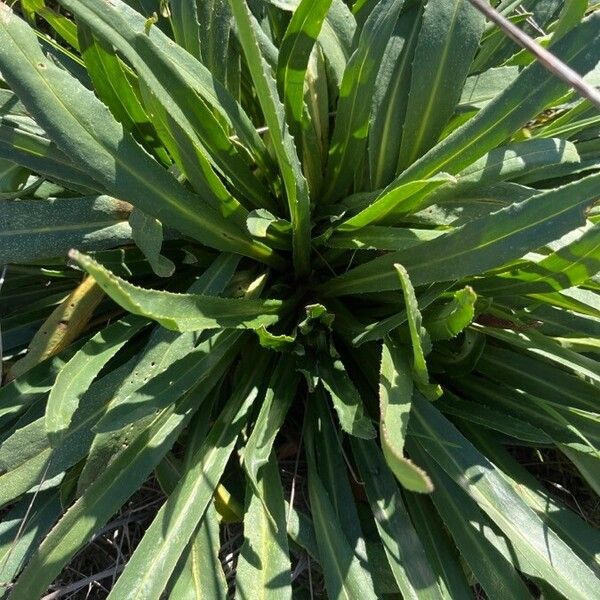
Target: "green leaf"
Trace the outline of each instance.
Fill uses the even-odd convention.
[[[433,487],[426,473],[410,460],[404,456],[404,446],[410,413],[413,390],[413,383],[410,365],[400,349],[387,340],[383,342],[379,379],[380,424],[381,444],[386,463],[397,479],[405,488],[415,492],[427,493],[432,491]]]
[[[31,422],[27,422],[27,415],[16,423],[14,432],[3,441],[0,447],[0,470],[4,473],[8,473],[17,469],[39,454],[43,453],[48,447],[48,443],[47,436],[44,435],[44,426],[43,419],[37,419]]]
[[[155,154],[163,164],[168,165],[171,161],[157,138],[155,129],[150,118],[142,104],[139,95],[139,91],[134,87],[137,83],[128,69],[118,57],[115,50],[109,43],[95,38],[91,30],[85,24],[80,22],[77,28],[77,32],[83,60],[98,97],[107,105],[117,120],[141,142],[148,148],[152,148]]]
[[[78,482],[78,492],[83,492],[97,477],[132,438],[147,425],[145,421],[158,403],[173,400],[177,393],[177,389],[182,382],[187,389],[208,374],[204,371],[222,356],[223,350],[227,351],[222,342],[227,340],[210,338],[195,351],[201,334],[197,332],[178,333],[156,326],[146,345],[140,353],[133,358],[126,374],[112,393],[112,398],[105,417],[99,421],[94,428],[100,432],[96,434]],[[229,282],[235,271],[240,258],[234,255],[220,255],[189,289],[191,293],[197,292],[212,295],[219,295]],[[164,372],[162,383],[167,377],[170,384],[166,396],[160,395],[159,381],[154,379]],[[186,368],[181,371],[174,364],[181,362]],[[182,379],[177,382],[174,377],[178,372]],[[208,348],[210,355],[205,354]],[[119,429],[121,423],[124,427]]]
[[[321,564],[329,597],[337,599],[353,600],[357,598],[371,599],[376,597],[368,572],[362,566],[341,526],[338,516],[332,504],[328,493],[317,471],[315,452],[311,443],[307,448],[308,470],[308,489],[311,509]],[[308,438],[312,442],[310,435],[308,431]]]
[[[250,436],[245,446],[243,463],[250,484],[259,498],[264,498],[264,492],[260,494],[259,475],[260,471],[269,461],[275,439],[282,425],[297,391],[298,377],[294,358],[290,355],[284,353],[279,359],[270,379],[265,397]],[[265,511],[270,512],[269,506],[265,505]]]
[[[393,267],[397,263],[403,264],[409,274],[413,285],[418,286],[437,281],[446,281],[480,273],[521,257],[527,252],[553,240],[583,224],[585,210],[596,198],[600,175],[595,174],[559,188],[547,191],[532,198],[467,223],[447,234],[420,245],[380,257],[332,279],[321,287],[325,295],[335,295],[399,289],[399,281]]]
[[[220,547],[218,514],[213,504],[209,504],[203,518],[188,547],[182,556],[183,565],[171,589],[169,597],[172,600],[227,600],[227,583],[218,555]]]
[[[347,458],[341,451],[342,438],[339,429],[334,421],[326,399],[326,393],[319,387],[309,398],[304,423],[307,458],[310,453],[310,461],[318,452],[318,459],[317,468],[319,477],[327,494],[336,518],[339,522],[340,530],[355,554],[359,559],[369,581],[373,578],[366,567],[368,559],[365,540],[357,506],[347,471]]]
[[[211,379],[215,370],[221,369],[220,365],[229,363],[239,349],[240,333],[236,331],[222,331],[193,347],[181,357],[186,345],[184,340],[169,352],[165,351],[165,361],[156,361],[163,369],[147,380],[146,373],[142,380],[139,371],[134,371],[134,376],[127,386],[121,387],[102,418],[96,425],[95,429],[100,432],[108,432],[125,427],[166,407],[170,402],[186,393],[205,379]],[[126,438],[130,437],[127,431]],[[165,364],[169,367],[164,369]]]
[[[10,193],[18,192],[26,187],[29,176],[29,171],[11,161],[0,159],[0,198],[4,198],[6,193]]]
[[[434,571],[429,562],[419,538],[412,524],[397,486],[375,442],[352,439],[353,451],[367,495],[388,562],[403,597],[407,599],[433,599],[441,597]]]
[[[329,95],[332,100],[337,98],[347,63],[352,53],[354,36],[356,32],[356,21],[346,3],[342,0],[332,0],[329,11],[323,24],[318,40],[319,44],[323,51],[326,63]]]
[[[169,7],[171,15],[170,20],[175,40],[180,46],[184,48],[193,56],[200,61],[201,57],[200,28],[198,17],[198,9],[196,0],[170,0]]]
[[[593,414],[573,408],[564,408],[516,389],[515,383],[497,384],[492,380],[468,377],[461,382],[461,393],[473,402],[482,406],[490,405],[494,409],[489,415],[489,428],[497,429],[512,436],[539,443],[564,443],[579,451],[597,453],[593,446],[600,446],[600,439],[597,428],[597,417]],[[444,406],[450,406],[448,412],[453,412],[452,404],[448,402]],[[469,406],[462,404],[468,414]],[[540,430],[545,435],[539,435]],[[465,419],[468,415],[462,414]]]
[[[474,285],[478,292],[497,297],[557,291],[577,286],[596,274],[600,271],[600,225],[594,225],[588,222],[586,226],[579,228],[567,236],[570,241],[563,245],[554,252],[535,261],[528,262],[507,272],[494,277],[486,278]]]
[[[228,221],[175,181],[171,175],[157,165],[112,116],[106,106],[65,71],[47,60],[39,47],[34,32],[5,5],[0,5],[0,42],[9,50],[0,57],[0,65],[3,75],[37,121],[60,148],[75,160],[85,164],[89,173],[114,196],[131,202],[145,212],[164,223],[219,249],[263,257],[269,262],[272,252],[263,245],[252,241],[237,227]]]
[[[97,528],[102,526],[141,485],[170,448],[185,425],[198,407],[198,395],[190,394],[181,402],[172,404],[160,413],[132,443],[100,474],[98,478],[69,509],[35,552],[13,590],[13,597],[18,600],[41,596],[50,584],[79,549],[87,543]],[[202,391],[207,395],[216,382],[211,386],[206,386]]]
[[[84,169],[73,162],[52,142],[40,130],[34,131],[17,125],[0,116],[0,158],[9,160],[17,164],[30,169],[46,177],[50,180],[87,195],[103,192],[103,186],[94,181]]]
[[[192,294],[179,294],[161,291],[143,289],[133,285],[114,275],[88,256],[72,251],[69,256],[81,267],[89,273],[109,296],[129,312],[150,318],[169,329],[181,332],[215,328],[246,328],[255,329],[261,326],[266,326],[277,323],[283,304],[280,300],[256,300],[221,298],[211,296]]]
[[[239,65],[227,61],[233,57],[237,57],[236,47],[230,40],[232,21],[231,11],[228,0],[202,0],[198,8],[199,12],[200,38],[202,60],[216,80],[226,85],[226,76],[230,74],[232,64],[239,69]],[[260,138],[253,132],[255,136],[254,142],[261,142]],[[249,119],[247,123],[251,126]],[[266,150],[261,147],[261,151]]]
[[[579,377],[583,375],[596,384],[600,384],[600,368],[596,360],[563,347],[551,338],[532,329],[525,331],[516,331],[474,324],[475,329],[497,339],[521,349],[529,355],[540,356],[566,369]]]
[[[421,68],[413,69],[412,74],[397,168],[397,173],[401,172],[435,144],[444,126],[453,113],[457,104],[482,34],[485,20],[481,12],[471,5],[468,0],[429,0],[425,5],[413,62]]]
[[[129,561],[126,568],[109,595],[111,599],[127,600],[142,596],[148,600],[160,598],[169,577],[175,568],[183,550],[183,546],[188,543],[204,515],[231,454],[238,436],[245,424],[248,411],[257,396],[261,377],[265,369],[265,361],[260,359],[253,364],[254,370],[246,367],[233,392],[204,442],[192,458],[190,466],[173,492],[158,512]]]
[[[126,219],[131,209],[128,204],[107,196],[75,198],[60,198],[45,200],[0,201],[0,264],[13,263],[25,263],[45,258],[65,255],[69,249],[76,246],[84,250],[97,250],[129,243],[132,233]]]
[[[422,198],[440,186],[456,180],[443,172],[427,180],[420,180],[409,182],[379,196],[370,204],[356,215],[340,224],[335,230],[341,233],[349,232],[372,224],[387,223],[394,220],[396,210],[402,213],[411,210],[418,205]]]
[[[477,296],[471,287],[468,286],[455,292],[451,300],[441,305],[437,305],[430,308],[428,312],[424,315],[424,326],[433,341],[446,340],[456,337],[461,332],[473,321],[475,314],[475,304]]]
[[[289,352],[295,349],[296,343],[296,337],[284,334],[274,334],[270,332],[263,326],[255,330],[258,337],[261,347],[280,352]]]
[[[478,426],[497,431],[513,438],[533,444],[552,444],[552,438],[535,424],[531,423],[527,415],[515,414],[494,403],[494,394],[489,392],[481,395],[469,394],[467,385],[461,385],[461,394],[472,397],[472,400],[468,400],[446,391],[443,397],[438,401],[439,407],[445,414],[457,416]],[[535,412],[539,412],[536,406]]]
[[[588,4],[587,0],[566,0],[564,3],[555,27],[553,35],[553,42],[554,42],[578,25],[583,18],[588,8]]]
[[[102,186],[92,179],[82,166],[76,164],[59,149],[27,114],[21,115],[20,102],[14,106],[17,97],[13,94],[5,103],[10,107],[8,114],[0,117],[0,157],[32,170],[69,189],[76,190],[88,195],[103,191]]]
[[[419,458],[427,467],[436,483],[436,488],[431,497],[440,515],[475,577],[490,598],[497,598],[507,597],[524,600],[530,600],[532,596],[513,565],[514,557],[504,556],[490,539],[498,535],[494,530],[493,524],[482,512],[479,508],[432,460],[426,453],[415,444],[413,450]]]
[[[212,169],[212,164],[229,178],[237,190],[255,206],[260,207],[269,199],[269,194],[261,183],[251,172],[248,164],[219,120],[211,109],[211,93],[221,93],[218,110],[231,112],[231,108],[226,110],[228,93],[214,82],[210,74],[202,71],[202,66],[182,48],[176,45],[156,27],[141,38],[140,32],[144,26],[144,18],[119,0],[107,7],[99,7],[96,2],[61,0],[62,5],[90,27],[98,37],[115,46],[130,62],[140,78],[148,111],[153,113],[153,121],[160,131],[177,149],[176,155],[190,153],[183,165],[197,192],[217,207],[219,196],[227,196],[227,190]]]
[[[472,600],[473,592],[461,563],[457,550],[437,512],[433,507],[429,497],[415,494],[406,494],[405,501],[413,524],[431,565],[435,571],[442,598],[450,600]]]
[[[297,136],[303,125],[304,97],[304,83],[310,55],[315,44],[328,11],[332,0],[302,0],[294,12],[280,46],[277,67],[277,82],[284,104],[288,120],[293,134]]]
[[[95,335],[87,342],[82,347],[63,368],[58,375],[49,396],[45,414],[45,428],[52,446],[56,447],[63,441],[72,419],[82,397],[98,374],[110,359],[137,333],[148,324],[148,320],[133,316],[121,320],[105,328]]]
[[[243,600],[249,598],[281,600],[292,597],[290,562],[286,528],[286,514],[282,487],[278,471],[278,464],[272,452],[262,466],[256,484],[250,484],[246,491],[247,499],[244,520],[244,542],[239,555],[236,572],[236,598]]]
[[[129,219],[129,223],[131,227],[133,240],[147,258],[154,272],[161,277],[168,277],[172,275],[175,270],[175,266],[172,261],[160,254],[163,238],[163,231],[162,224],[156,219],[145,214],[140,209],[134,209],[130,215]]]
[[[399,264],[395,264],[394,267],[400,281],[406,307],[413,354],[412,369],[417,387],[431,399],[433,400],[441,395],[441,389],[438,385],[429,383],[429,376],[425,357],[431,350],[431,343],[429,335],[427,331],[422,324],[422,317],[414,290],[409,276],[405,268]]]
[[[423,6],[420,2],[408,9],[399,16],[396,27],[383,56],[376,82],[372,110],[372,124],[369,130],[369,152],[371,185],[373,189],[379,189],[388,184],[395,177],[402,134],[402,124],[404,123],[410,86],[410,81],[415,49],[420,28]]]
[[[455,174],[509,137],[568,91],[568,86],[536,61],[522,71],[516,79],[474,117],[435,146],[406,170],[392,185],[405,181],[427,177],[441,171]],[[584,19],[582,23],[552,46],[552,53],[583,76],[597,65],[597,49],[600,45],[600,14],[596,13]]]
[[[578,408],[592,412],[596,411],[597,405],[595,398],[598,388],[578,376],[567,373],[562,369],[547,362],[539,360],[509,349],[490,345],[482,355],[477,366],[478,370],[499,382],[512,383],[518,381],[520,389],[537,397],[546,399],[559,405]]]
[[[23,565],[40,542],[50,529],[61,513],[61,504],[59,496],[55,491],[51,490],[37,494],[28,494],[4,516],[0,529],[0,598],[4,599],[12,583]]]
[[[292,226],[294,265],[299,275],[306,275],[310,268],[310,204],[307,185],[303,175],[293,139],[288,130],[284,115],[284,109],[278,96],[274,80],[266,63],[260,52],[251,19],[251,14],[245,0],[230,0],[231,7],[238,29],[240,40],[270,136],[284,184]]]
[[[369,418],[365,413],[363,403],[359,393],[347,373],[341,360],[335,360],[324,354],[318,358],[317,372],[319,378],[330,395],[341,426],[344,431],[351,435],[367,439],[375,437],[375,431]]]
[[[41,479],[54,477],[79,461],[88,453],[94,437],[93,429],[106,411],[107,405],[135,368],[136,357],[92,384],[80,402],[64,441],[57,450],[51,452],[46,436],[46,442],[40,450],[17,466],[0,477],[0,507],[41,483]],[[185,395],[184,401],[190,403],[195,409],[212,389],[230,365],[238,350],[236,344],[239,332],[225,332],[221,344],[213,346],[215,350],[204,363],[203,370],[197,371],[198,363],[206,357],[206,347],[183,357],[157,382],[148,382],[152,396],[136,396],[143,415],[154,412],[152,402],[158,404],[159,408],[172,406],[180,397]],[[121,419],[119,426],[128,425],[131,419],[131,411],[121,405],[115,414],[106,415],[106,420]],[[152,419],[145,421],[140,430],[133,431],[135,439],[144,434],[151,423]],[[32,427],[31,433],[35,434],[35,430],[45,431],[43,416]],[[133,439],[127,434],[120,449],[126,453]],[[189,418],[183,411],[181,419]]]
[[[413,399],[414,432],[420,436],[420,444],[456,483],[468,493],[505,535],[528,565],[565,596],[583,600],[590,597],[597,586],[597,579],[592,572],[554,531],[548,529],[535,513],[525,504],[491,463],[473,447],[469,441],[426,400],[415,395]]]
[[[5,383],[0,389],[0,425],[4,427],[4,424],[26,410],[33,404],[42,399],[51,388],[58,374],[62,368],[85,342],[85,337],[58,354],[42,361],[9,383]]]
[[[525,176],[534,181],[544,177],[540,174],[546,169],[556,172],[557,166],[565,164],[580,164],[580,158],[575,145],[570,142],[556,138],[547,139],[534,139],[503,145],[495,148],[458,173],[455,184],[451,183],[437,190],[427,199],[428,203],[443,202],[450,198],[459,198],[465,195],[481,194],[487,187],[507,180],[515,180],[522,181]],[[518,199],[513,197],[513,202]]]
[[[381,339],[386,335],[406,322],[408,318],[408,311],[406,307],[398,313],[369,325],[352,340],[354,346],[359,346],[364,343]],[[444,293],[452,285],[448,283],[442,284],[432,284],[417,297],[419,311],[424,309],[432,303]]]
[[[326,239],[325,244],[330,248],[371,250],[401,250],[435,238],[446,233],[442,230],[416,229],[371,225],[352,232],[342,233],[334,231],[332,235]]]
[[[481,108],[485,106],[503,91],[505,87],[513,82],[519,74],[519,68],[515,66],[500,66],[502,67],[492,68],[467,78],[461,92],[461,96],[457,107],[457,111],[465,111],[477,108]]]
[[[600,577],[600,558],[596,551],[596,541],[597,533],[594,528],[548,493],[546,489],[522,466],[498,443],[480,428],[466,425],[467,431],[471,439],[477,446],[500,470],[503,476],[508,480],[519,495],[540,517],[550,527],[561,535],[595,573]]]
[[[596,494],[600,494],[600,462],[598,456],[591,454],[577,451],[566,445],[559,445],[561,450],[576,467],[580,474],[590,487]]]
[[[327,184],[325,199],[329,202],[337,200],[347,192],[356,164],[362,160],[368,135],[372,93],[376,80],[380,63],[404,0],[383,0],[378,3],[369,16],[360,34],[357,47],[345,68],[338,103],[336,120],[330,147],[326,178]]]

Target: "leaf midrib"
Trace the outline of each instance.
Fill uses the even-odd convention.
[[[455,4],[450,23],[446,36],[442,54],[437,64],[438,68],[433,83],[432,87],[429,91],[425,109],[421,116],[418,129],[414,137],[411,141],[411,150],[406,159],[406,164],[411,164],[414,160],[416,155],[419,151],[421,142],[427,126],[430,122],[430,114],[432,110],[435,98],[436,99],[442,75],[446,72],[445,66],[452,40],[452,35],[456,27],[456,23],[459,10],[464,0],[457,0]],[[429,2],[435,2],[440,0],[429,0]]]

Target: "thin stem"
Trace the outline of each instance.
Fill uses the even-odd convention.
[[[515,42],[532,53],[539,62],[548,70],[564,81],[582,96],[600,108],[600,92],[594,87],[586,83],[580,75],[512,23],[498,12],[484,0],[469,0],[471,4],[485,15],[488,19],[496,24]]]

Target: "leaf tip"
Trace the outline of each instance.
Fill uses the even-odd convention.
[[[81,255],[81,254],[78,250],[74,249],[70,249],[68,252],[68,258],[73,261],[79,263]]]

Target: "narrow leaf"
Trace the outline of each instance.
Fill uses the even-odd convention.
[[[324,20],[331,4],[331,0],[302,0],[294,12],[280,46],[277,67],[277,80],[292,132],[296,136],[299,132],[303,122],[304,98],[304,83],[310,55],[319,35]]]
[[[200,26],[198,20],[198,10],[196,0],[171,0],[169,6],[171,14],[171,23],[175,40],[180,46],[184,48],[193,56],[197,59],[201,59],[200,42]]]
[[[330,395],[342,429],[351,435],[368,439],[375,436],[375,431],[367,415],[365,415],[363,403],[358,391],[349,377],[341,360],[334,360],[327,356],[321,356],[318,362],[318,376]]]
[[[326,179],[328,185],[325,196],[328,201],[338,200],[348,190],[356,164],[362,160],[365,150],[369,127],[372,93],[377,77],[380,62],[393,30],[398,15],[405,0],[383,0],[374,7],[361,31],[357,47],[345,68],[338,103],[336,121],[330,147]]]
[[[0,264],[15,263],[25,263],[45,258],[64,256],[70,248],[77,247],[83,250],[98,250],[114,247],[128,243],[131,239],[131,229],[127,222],[127,218],[131,210],[131,205],[108,196],[97,197],[63,198],[40,200],[0,201]]]
[[[361,477],[365,484],[365,489],[389,565],[403,597],[407,599],[435,599],[441,597],[435,572],[430,564],[418,535],[414,528],[401,495],[394,480],[391,476],[379,450],[373,442],[357,440],[352,440],[353,453],[357,462]]]
[[[259,493],[259,470],[268,463],[271,454],[274,441],[283,423],[288,410],[296,393],[298,378],[294,359],[291,355],[283,354],[279,359],[269,383],[265,397],[251,434],[245,446],[244,453],[244,467],[255,494],[264,495]]]
[[[88,256],[72,251],[70,256],[79,266],[87,271],[107,294],[129,312],[150,318],[167,328],[181,332],[215,328],[256,328],[270,325],[277,322],[283,303],[276,300],[257,300],[235,299],[193,294],[180,294],[139,288],[114,275]]]
[[[410,413],[413,390],[412,374],[409,363],[403,355],[401,350],[388,341],[384,340],[382,352],[379,380],[380,428],[382,451],[388,466],[401,484],[411,491],[424,493],[432,491],[432,485],[427,474],[410,460],[404,456],[404,446]]]
[[[475,577],[489,597],[507,597],[523,600],[531,600],[532,597],[512,562],[520,563],[511,556],[507,558],[493,543],[499,535],[494,531],[493,524],[479,508],[433,461],[424,451],[415,444],[411,446],[418,457],[427,466],[436,482],[436,490],[432,495],[433,502]]]
[[[475,449],[469,441],[426,400],[415,396],[413,403],[415,430],[422,437],[420,441],[424,448],[454,481],[472,497],[486,514],[493,520],[511,542],[522,557],[555,588],[568,597],[583,600],[590,597],[597,586],[597,579],[593,573],[557,534],[548,529],[532,510],[522,501],[509,484],[489,461]]]
[[[85,343],[82,347],[65,366],[58,375],[49,396],[45,414],[45,426],[51,445],[58,446],[64,438],[65,431],[69,428],[73,414],[77,410],[81,397],[104,366],[129,340],[147,324],[146,319],[133,316],[117,322],[102,330]]]
[[[422,324],[422,317],[414,290],[409,276],[405,268],[399,264],[395,264],[394,267],[398,275],[400,281],[406,307],[413,354],[412,368],[417,386],[431,399],[441,396],[441,388],[434,384],[429,383],[429,377],[425,357],[431,350],[431,343],[429,335],[427,331]]]
[[[175,568],[185,544],[190,540],[208,505],[212,501],[214,492],[225,468],[239,434],[246,421],[247,413],[258,393],[256,374],[263,375],[266,361],[262,360],[254,372],[247,368],[204,442],[194,456],[188,469],[174,491],[158,512],[129,561],[125,570],[108,596],[112,599],[127,600],[142,596],[148,600],[160,598],[169,577]]]
[[[79,549],[85,545],[96,530],[103,525],[140,486],[170,448],[198,405],[198,395],[190,394],[181,402],[172,404],[158,415],[134,441],[102,472],[98,478],[67,511],[36,551],[12,591],[14,598],[18,600],[41,597],[50,584]],[[207,394],[213,386],[207,386],[202,391]]]
[[[452,116],[483,32],[485,17],[467,0],[429,0],[425,5],[413,62],[423,68],[413,69],[410,90],[402,134],[397,173],[402,171],[436,143],[447,120]]]
[[[290,561],[287,537],[285,507],[282,487],[278,471],[278,465],[273,452],[262,467],[256,485],[249,485],[246,492],[248,497],[244,519],[244,540],[238,560],[236,572],[236,599],[243,600],[254,598],[265,600],[283,600],[292,598]]]
[[[299,275],[306,275],[309,270],[310,240],[310,205],[307,185],[303,175],[293,139],[290,134],[285,120],[283,107],[277,93],[275,82],[267,65],[260,51],[251,19],[251,13],[245,0],[230,0],[232,11],[237,25],[241,43],[274,148],[286,192],[293,233],[293,244],[294,264]]]
[[[521,72],[518,77],[474,117],[435,146],[406,170],[392,185],[405,181],[429,176],[440,171],[455,174],[481,156],[504,141],[527,122],[535,117],[568,91],[568,85],[557,78],[542,65],[536,61]],[[597,61],[597,49],[600,44],[600,14],[596,13],[591,15],[552,46],[552,53],[582,75],[595,68]]]
[[[527,252],[556,239],[584,223],[584,211],[596,199],[600,175],[595,174],[559,188],[550,190],[479,219],[473,220],[445,235],[418,246],[384,256],[355,268],[323,285],[323,291],[328,295],[381,291],[400,288],[399,281],[393,267],[398,262],[406,268],[414,285],[422,285],[436,281],[446,281],[480,273],[521,257]]]
[[[34,32],[4,4],[0,4],[0,43],[9,50],[0,56],[0,65],[4,77],[22,100],[26,100],[27,108],[56,144],[73,159],[85,164],[91,176],[116,197],[129,201],[162,222],[221,250],[258,255],[268,258],[272,253],[264,245],[251,241],[247,235],[179,184],[143,150],[112,116],[107,107],[79,82],[47,59],[40,49]]]

